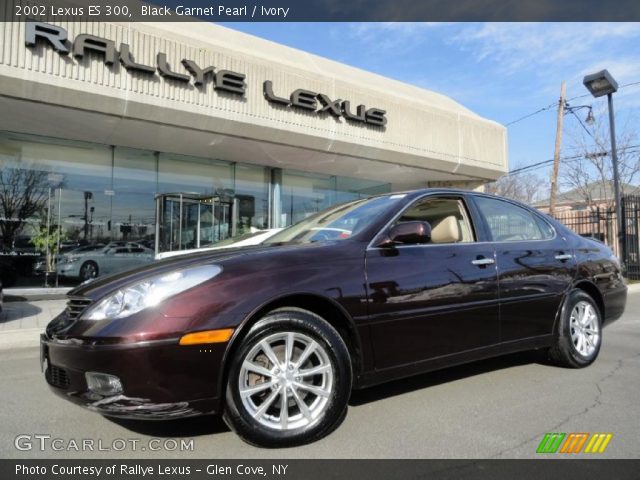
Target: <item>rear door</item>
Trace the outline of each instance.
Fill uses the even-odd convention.
[[[479,213],[483,220],[487,235],[496,251],[496,257],[499,281],[500,304],[501,341],[505,342],[543,335],[552,334],[555,317],[565,293],[570,287],[576,272],[576,262],[572,250],[565,239],[539,214],[514,203],[498,198],[474,195],[473,199]]]
[[[369,246],[366,253],[366,281],[368,296],[368,307],[377,370],[405,365],[494,344],[499,341],[497,278],[493,247],[490,243],[478,243],[463,195],[428,195],[412,203],[382,234],[398,223],[415,220],[428,221],[432,227],[431,242],[426,244],[401,244],[388,247]]]

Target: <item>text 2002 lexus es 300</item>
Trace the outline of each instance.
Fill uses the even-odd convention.
[[[287,446],[313,441],[330,432],[342,419],[352,389],[469,361],[526,349],[547,349],[552,361],[567,367],[585,367],[594,361],[602,344],[602,328],[623,314],[627,293],[618,262],[608,247],[594,240],[582,238],[555,221],[523,205],[489,195],[455,190],[432,189],[372,197],[330,208],[276,234],[261,245],[174,257],[81,286],[70,292],[68,308],[48,325],[41,342],[47,382],[63,397],[105,415],[152,419],[163,419],[221,412],[229,426],[248,442],[264,446]]]

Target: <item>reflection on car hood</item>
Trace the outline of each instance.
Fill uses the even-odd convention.
[[[211,263],[222,264],[226,261],[241,256],[280,252],[320,246],[316,244],[305,244],[261,245],[193,253],[164,259],[140,267],[115,274],[97,278],[89,282],[82,284],[69,292],[68,296],[82,296],[94,299],[99,298],[123,286],[142,280],[142,279],[198,264]]]

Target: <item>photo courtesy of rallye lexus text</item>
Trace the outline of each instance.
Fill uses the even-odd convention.
[[[595,240],[582,238],[554,220],[523,204],[485,194],[447,189],[430,189],[377,196],[331,207],[275,234],[259,245],[178,256],[83,284],[69,293],[68,308],[49,324],[41,338],[41,354],[46,380],[59,396],[107,416],[162,419],[221,413],[229,426],[249,443],[269,447],[291,446],[317,440],[337,427],[345,415],[351,390],[440,368],[522,350],[545,350],[552,361],[564,367],[585,368],[597,358],[603,339],[603,327],[623,315],[627,292],[618,260],[607,246]]]

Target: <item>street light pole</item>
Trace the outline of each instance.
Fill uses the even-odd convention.
[[[622,201],[620,189],[619,169],[616,142],[615,125],[614,111],[612,93],[608,93],[607,97],[608,99],[609,124],[610,128],[611,149],[614,183],[615,208],[618,227],[617,236],[619,252],[619,256],[622,262],[626,258],[625,253],[625,220],[622,213]]]
[[[611,143],[611,153],[614,181],[615,208],[617,220],[617,238],[618,254],[624,270],[625,252],[625,220],[622,215],[622,200],[620,190],[619,170],[615,132],[615,121],[612,94],[616,92],[618,88],[618,84],[606,69],[599,72],[584,76],[583,83],[593,96],[597,98],[602,96],[607,95],[608,101],[609,120]]]

